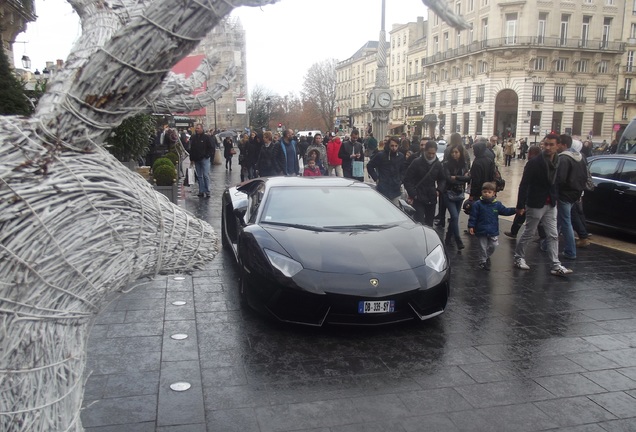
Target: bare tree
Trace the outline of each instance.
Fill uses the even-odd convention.
[[[334,59],[327,59],[312,65],[309,69],[305,77],[302,94],[304,99],[312,103],[320,114],[325,130],[330,130],[333,128],[336,111],[336,69],[337,61]]]
[[[249,111],[252,126],[259,130],[262,128],[270,129],[269,122],[271,118],[271,111],[275,97],[275,96],[271,91],[260,86],[255,86],[250,93]]]

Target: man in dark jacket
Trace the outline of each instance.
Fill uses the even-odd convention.
[[[385,151],[380,152],[370,160],[367,166],[367,171],[369,175],[377,184],[376,190],[393,202],[396,206],[399,205],[399,199],[401,195],[401,185],[403,176],[404,162],[404,155],[398,151],[399,145],[397,139],[392,139]]]
[[[487,140],[484,138],[478,138],[473,147],[475,158],[470,169],[471,185],[469,194],[472,201],[478,200],[481,195],[482,187],[484,183],[494,181],[495,165],[494,161],[487,152]]]
[[[576,242],[571,217],[572,206],[580,199],[587,180],[587,170],[584,158],[579,152],[572,150],[572,137],[568,135],[560,135],[560,141],[557,145],[557,149],[559,161],[559,166],[557,174],[558,197],[557,212],[557,227],[559,232],[563,235],[564,245],[563,257],[567,259],[576,259]]]
[[[209,181],[210,161],[214,159],[215,147],[210,136],[204,133],[202,124],[198,123],[195,127],[195,133],[190,139],[190,161],[195,164],[197,179],[199,187],[199,192],[198,197],[203,197],[210,198],[210,192]]]
[[[338,157],[342,159],[342,163],[343,177],[348,178],[355,179],[360,181],[364,181],[364,177],[357,176],[353,176],[353,161],[364,162],[364,153],[362,145],[358,140],[359,134],[357,130],[353,130],[350,135],[350,139],[343,142],[338,153]]]
[[[288,176],[299,176],[299,163],[297,143],[293,138],[294,134],[292,129],[288,129],[284,132],[283,136],[273,149],[273,158],[278,161],[283,161],[283,175]]]
[[[437,148],[437,144],[433,140],[426,142],[424,156],[418,158],[413,161],[406,171],[404,181],[404,185],[409,197],[408,202],[413,205],[416,211],[416,218],[419,222],[432,227],[436,208],[437,200],[443,190],[445,190],[445,178],[442,164],[436,156]]]
[[[526,220],[522,235],[517,241],[514,253],[514,267],[525,270],[531,269],[525,261],[525,252],[527,245],[535,235],[539,223],[543,226],[546,232],[547,250],[551,263],[551,274],[562,276],[573,272],[560,264],[558,256],[558,234],[556,221],[557,217],[557,174],[559,163],[557,152],[557,143],[561,140],[558,134],[548,134],[544,140],[544,149],[541,155],[530,159],[525,166],[519,188],[516,208],[518,214],[526,214]]]

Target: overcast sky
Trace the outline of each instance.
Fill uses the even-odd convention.
[[[233,13],[241,19],[246,32],[248,80],[248,89],[258,85],[281,95],[291,92],[299,93],[307,70],[313,63],[329,58],[343,60],[350,57],[368,40],[378,40],[381,20],[381,0],[282,0],[278,3],[260,8],[240,8]],[[26,53],[32,60],[31,70],[43,69],[46,61],[65,60],[73,43],[81,34],[79,20],[68,3],[62,0],[35,0],[37,21],[29,24],[26,32],[17,36],[16,40],[29,42],[14,45],[16,67],[21,67],[21,57]],[[427,11],[421,0],[386,0],[386,21],[387,39],[392,24],[413,21],[419,16],[427,17]]]

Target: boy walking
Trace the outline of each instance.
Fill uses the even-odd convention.
[[[480,243],[479,266],[482,270],[490,271],[490,256],[494,253],[495,249],[498,245],[499,225],[498,218],[500,214],[506,216],[514,215],[517,209],[510,207],[506,207],[495,198],[496,186],[495,182],[485,182],[482,187],[482,193],[480,199],[474,202],[468,222],[469,232],[472,235],[476,235]]]

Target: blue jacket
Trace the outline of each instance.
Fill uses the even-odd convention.
[[[495,198],[491,200],[486,200],[481,198],[477,201],[475,201],[472,207],[468,223],[468,228],[474,228],[476,236],[488,236],[490,237],[499,235],[499,226],[498,219],[499,215],[510,216],[516,213],[516,209],[511,207],[506,207]]]

